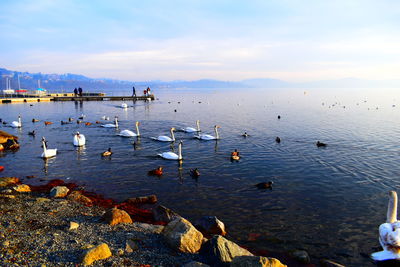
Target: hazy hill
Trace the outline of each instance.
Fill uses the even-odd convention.
[[[0,91],[6,88],[7,80],[11,80],[11,89],[19,89],[18,78],[19,76],[20,88],[27,89],[37,89],[39,79],[42,87],[50,91],[72,91],[76,87],[81,87],[87,91],[97,91],[117,89],[130,89],[133,85],[139,89],[148,86],[158,88],[380,88],[378,87],[395,88],[400,87],[400,80],[384,80],[380,81],[374,80],[366,80],[354,78],[349,78],[298,83],[291,83],[276,79],[263,78],[257,79],[249,79],[237,82],[206,79],[191,81],[180,80],[176,81],[127,81],[112,79],[95,79],[77,74],[49,74],[12,71],[4,68],[0,68],[0,78],[1,76]]]

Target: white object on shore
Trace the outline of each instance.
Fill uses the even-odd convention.
[[[182,131],[189,133],[198,132],[202,131],[200,129],[200,121],[198,120],[196,120],[197,129],[192,127],[188,127],[182,128]]]
[[[116,116],[115,115],[114,124],[109,124],[101,125],[102,127],[109,128],[118,128],[118,120]]]
[[[79,133],[80,132],[76,132],[76,133],[73,138],[73,142],[74,146],[79,146],[77,147],[84,146],[86,141],[85,138],[85,136],[84,135]]]
[[[45,141],[45,137],[42,137],[42,139],[43,153],[41,155],[42,158],[50,158],[56,156],[57,152],[57,149],[47,149],[46,143]]]
[[[166,142],[174,142],[175,140],[174,134],[175,128],[173,127],[170,129],[171,137],[165,136],[152,137],[150,138],[157,141]]]
[[[380,261],[396,259],[400,259],[400,223],[397,219],[397,201],[398,203],[397,194],[395,191],[389,191],[389,200],[387,214],[387,221],[379,226],[379,241],[383,249],[383,251],[372,253],[371,256],[375,261]]]
[[[136,127],[136,133],[133,132],[129,130],[124,130],[119,133],[119,136],[126,137],[136,137],[140,136],[139,127],[140,123],[138,121],[135,123]]]
[[[22,126],[21,117],[19,114],[18,119],[18,121],[15,121],[11,122],[11,127],[16,128],[21,128]]]
[[[173,152],[164,152],[157,155],[165,159],[172,160],[182,160],[182,141],[180,141],[178,147],[178,154],[177,154]]]
[[[219,128],[221,127],[217,125],[214,126],[215,136],[214,136],[207,134],[203,134],[195,135],[194,137],[201,140],[216,140],[220,139],[218,131],[218,127]]]

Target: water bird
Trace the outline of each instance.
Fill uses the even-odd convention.
[[[70,122],[72,122],[74,119],[71,117],[69,117],[68,120]]]
[[[215,136],[210,135],[208,134],[204,134],[196,135],[193,137],[201,140],[216,140],[220,139],[218,131],[218,127],[219,128],[221,127],[217,125],[214,126]]]
[[[280,143],[281,141],[280,137],[276,137],[275,140],[277,143]]]
[[[47,140],[46,142],[45,137],[42,137],[42,141],[43,153],[42,152],[41,157],[47,159],[45,158],[50,158],[56,156],[57,152],[57,149],[48,149],[47,146]]]
[[[243,132],[245,133],[241,135],[246,138],[246,137],[250,137],[249,136],[247,132]]]
[[[317,141],[316,146],[319,147],[325,147],[328,145],[319,141]]]
[[[18,121],[12,121],[10,125],[11,127],[16,128],[20,128],[22,127],[21,116],[19,115],[18,117]]]
[[[111,148],[108,148],[108,150],[101,153],[102,158],[103,157],[107,157],[112,155],[113,153],[111,150]]]
[[[110,120],[108,116],[102,116],[101,119],[106,120]]]
[[[69,124],[72,122],[66,121],[62,121],[61,119],[61,125]]]
[[[148,175],[152,175],[161,176],[163,173],[163,167],[161,166],[160,165],[157,169],[151,170],[148,172]]]
[[[232,153],[231,151],[231,160],[238,160],[240,159],[239,152],[236,148]]]
[[[44,124],[46,125],[50,125],[54,123],[50,121],[49,121],[45,121]]]
[[[171,137],[165,136],[152,137],[150,138],[157,141],[166,142],[174,142],[175,140],[174,131],[176,130],[173,126],[170,130]]]
[[[83,122],[83,121],[79,119],[75,122],[78,124],[84,123]]]
[[[85,144],[86,140],[84,135],[79,133],[80,132],[76,132],[76,133],[73,138],[73,142],[74,146],[78,146],[78,147],[86,145]]]
[[[125,130],[121,131],[118,135],[124,137],[136,137],[140,136],[139,127],[140,124],[137,120],[135,124],[136,128],[136,133],[133,133],[135,132],[129,130]]]
[[[116,115],[114,119],[114,124],[107,124],[101,125],[102,127],[109,128],[118,128],[118,119]]]
[[[78,119],[82,120],[87,116],[83,114],[82,114],[81,115]]]
[[[196,179],[197,178],[200,176],[200,172],[199,172],[198,168],[194,168],[196,169],[191,169],[189,172],[192,177]]]
[[[177,112],[177,109],[174,109],[174,112]]]
[[[182,141],[180,141],[178,147],[178,154],[177,154],[173,152],[164,152],[157,155],[165,159],[172,160],[182,160]]]
[[[269,182],[262,182],[255,185],[258,189],[272,189],[272,186],[273,182],[271,181],[267,181]]]
[[[281,116],[279,115],[276,117],[279,119],[281,119]]]
[[[92,125],[92,123],[90,122],[86,122],[85,125],[88,126]]]
[[[39,122],[39,120],[34,118],[32,120],[33,123],[38,122]]]
[[[99,121],[94,122],[97,124],[98,124],[102,123]]]
[[[198,132],[202,131],[200,129],[200,121],[198,120],[196,120],[196,124],[197,128],[189,127],[185,127],[181,129],[183,131],[189,133]]]
[[[121,108],[128,108],[128,105],[126,103],[122,103],[121,106]]]
[[[34,136],[35,136],[36,132],[35,134],[35,130],[32,131],[27,133],[29,134],[27,135]]]
[[[371,254],[372,259],[378,261],[382,261],[396,259],[400,259],[400,223],[397,219],[397,201],[398,203],[397,194],[395,191],[389,191],[389,199],[387,213],[387,217],[386,222],[379,226],[379,241],[384,251],[376,252]]]

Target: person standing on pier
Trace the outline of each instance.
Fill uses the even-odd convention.
[[[134,85],[133,88],[133,95],[131,96],[136,97],[136,91]]]
[[[147,90],[147,96],[150,96],[150,87],[147,87],[146,92]]]
[[[75,88],[74,91],[74,95],[77,96],[78,92],[77,88]]]
[[[82,91],[83,91],[81,87],[78,88],[79,94],[79,96],[82,96]]]
[[[147,92],[146,88],[143,92],[145,97],[146,97]]]

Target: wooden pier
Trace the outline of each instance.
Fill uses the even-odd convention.
[[[53,94],[45,96],[32,96],[28,95],[8,96],[0,96],[0,104],[14,103],[35,102],[63,101],[148,101],[155,100],[154,94],[147,96],[107,96],[101,93],[97,94],[89,94],[81,96],[74,96],[74,94]]]

